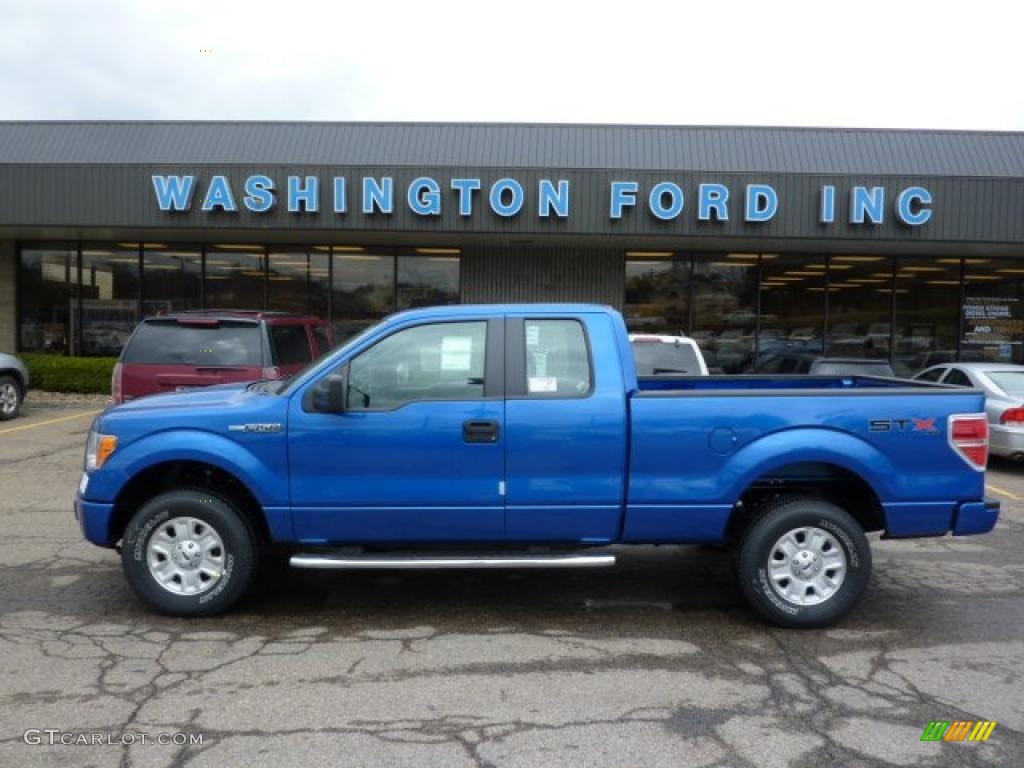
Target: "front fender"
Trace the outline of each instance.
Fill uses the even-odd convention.
[[[896,495],[894,484],[896,473],[895,467],[886,455],[866,441],[849,433],[822,427],[809,427],[784,430],[761,437],[746,445],[726,461],[721,478],[724,485],[721,497],[734,505],[755,480],[789,465],[810,462],[834,464],[859,476],[868,484],[883,503]]]
[[[288,493],[284,441],[280,441],[278,461],[267,461],[266,451],[272,448],[265,439],[257,444],[261,454],[222,435],[199,429],[176,429],[151,434],[118,449],[101,469],[91,474],[85,500],[112,503],[127,483],[141,472],[158,464],[175,461],[193,461],[207,463],[230,473],[245,485],[263,507],[284,506],[288,505]],[[280,467],[277,473],[272,467]]]

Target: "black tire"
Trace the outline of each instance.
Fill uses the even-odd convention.
[[[161,614],[178,617],[196,617],[213,616],[226,612],[241,599],[254,579],[258,564],[259,550],[257,538],[245,519],[228,500],[202,489],[182,489],[161,494],[146,502],[131,519],[124,532],[121,555],[124,572],[131,587],[138,597]],[[193,518],[211,527],[219,537],[223,545],[221,574],[215,583],[196,594],[178,594],[163,586],[151,572],[146,558],[150,541],[161,525],[179,517]]]
[[[861,527],[851,515],[832,503],[820,499],[788,497],[768,503],[761,514],[751,524],[742,536],[736,556],[736,568],[740,588],[746,600],[760,616],[775,625],[788,628],[816,628],[832,624],[848,614],[857,604],[868,586],[872,564],[870,547]],[[845,576],[834,592],[817,604],[801,605],[776,592],[768,571],[769,562],[776,544],[788,532],[807,527],[822,529],[839,546],[845,559]],[[809,585],[806,593],[815,599],[814,586]],[[804,584],[795,579],[793,583],[802,589]],[[815,563],[813,567],[828,569]],[[831,541],[825,545],[831,551]]]
[[[0,404],[0,421],[10,420],[16,418],[20,412],[20,408],[24,398],[24,392],[19,381],[14,376],[6,375],[0,375],[0,392],[9,391],[7,387],[12,387],[15,393],[16,397],[14,408],[12,411],[6,412],[1,402]]]

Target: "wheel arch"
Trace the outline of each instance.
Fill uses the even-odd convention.
[[[765,468],[744,487],[737,499],[726,528],[726,536],[731,541],[736,541],[751,522],[761,516],[766,506],[783,497],[823,499],[846,511],[854,518],[865,532],[885,530],[887,525],[885,510],[878,492],[862,473],[836,462],[819,460],[782,463]]]
[[[124,485],[115,498],[110,523],[110,540],[115,541],[120,539],[129,521],[142,504],[160,494],[168,491],[185,488],[196,488],[223,497],[248,521],[262,544],[271,541],[271,534],[262,506],[253,491],[241,477],[227,469],[207,461],[192,459],[173,459],[154,463],[137,472]]]

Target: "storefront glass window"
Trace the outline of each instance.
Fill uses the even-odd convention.
[[[963,308],[963,333],[961,359],[969,361],[1024,363],[1024,265],[1019,261],[967,258],[965,262],[965,298]]]
[[[709,368],[728,373],[748,372],[754,364],[754,338],[756,319],[758,254],[732,253],[700,256],[694,260],[693,275],[694,327],[691,334],[702,348]]]
[[[77,248],[66,246],[53,246],[38,245],[20,250],[19,304],[20,308],[20,344],[23,351],[38,352],[68,353],[71,345],[70,321],[73,286],[77,279]]]
[[[824,257],[816,255],[796,255],[762,254],[760,293],[761,319],[758,337],[758,360],[754,370],[775,373],[788,373],[807,369],[809,360],[822,354],[825,310],[825,288],[826,266]]]
[[[171,311],[197,309],[201,307],[201,254],[199,249],[159,243],[143,243],[143,313],[147,316],[167,314]]]
[[[454,304],[459,300],[459,273],[460,261],[457,249],[425,249],[418,249],[412,254],[402,254],[397,257],[397,309],[404,309],[418,307]]]
[[[311,250],[299,249],[293,250],[279,249],[269,253],[269,309],[304,314],[312,314],[326,319],[327,313],[328,272],[329,252],[316,249]]]
[[[81,300],[81,354],[89,356],[117,356],[139,319],[139,245],[135,243],[115,244],[87,244],[82,245]],[[72,303],[72,336],[75,330],[77,314]]]
[[[689,296],[691,272],[691,260],[689,256],[671,252],[640,251],[627,251],[625,265],[626,279],[624,313],[628,329],[632,332],[641,332],[674,335],[686,334],[689,330]]]
[[[206,308],[259,310],[264,308],[264,263],[263,250],[260,246],[214,245],[207,247],[205,286]]]
[[[336,248],[333,255],[333,314],[332,321],[335,331],[335,343],[341,342],[379,320],[394,310],[395,257],[386,253],[374,253],[353,248],[344,250]]]
[[[900,258],[898,262],[897,291],[895,298],[896,323],[894,340],[893,367],[898,376],[910,376],[926,367],[955,360],[959,319],[958,310],[960,295],[960,258]]]
[[[828,323],[826,353],[830,357],[890,358],[891,318],[893,292],[893,262],[890,257],[878,256],[841,255],[828,258]],[[898,296],[907,295],[914,273],[907,273],[897,278],[895,290]]]

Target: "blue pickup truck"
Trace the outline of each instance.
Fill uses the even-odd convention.
[[[286,553],[293,567],[333,569],[611,566],[623,545],[706,544],[733,547],[740,590],[760,616],[783,627],[825,626],[853,608],[868,584],[872,558],[865,533],[879,531],[890,538],[977,534],[993,529],[1000,507],[983,496],[989,430],[981,392],[927,383],[855,376],[637,377],[626,328],[618,312],[601,306],[556,304],[435,307],[394,314],[286,381],[262,381],[147,397],[107,409],[91,427],[75,511],[85,537],[99,546],[119,547],[126,577],[138,596],[161,613],[200,617],[224,612],[242,598],[263,557]]]

